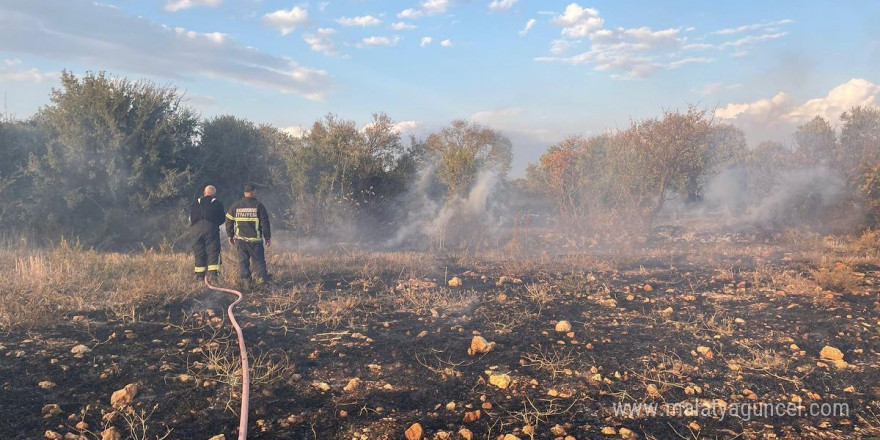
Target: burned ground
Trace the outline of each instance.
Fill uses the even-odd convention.
[[[849,438],[879,436],[880,277],[876,249],[858,249],[849,243],[817,238],[770,243],[750,237],[685,234],[678,231],[636,247],[599,246],[566,254],[524,255],[515,251],[471,257],[408,253],[345,253],[317,257],[280,253],[270,258],[277,279],[270,285],[249,289],[237,315],[249,344],[252,381],[249,439],[398,439],[414,423],[420,423],[426,437],[492,439],[508,433],[523,438]],[[49,323],[7,319],[7,331],[0,337],[1,437],[15,439],[41,438],[47,430],[93,439],[111,425],[132,439],[187,439],[237,436],[239,393],[237,346],[224,311],[232,297],[192,284],[182,294],[177,286],[154,285],[155,295],[126,314],[88,305],[56,311]],[[850,413],[840,416],[709,417],[704,414],[652,415],[616,415],[614,405],[679,402],[732,408],[741,403],[789,403],[808,412],[814,403],[845,404]],[[135,382],[139,391],[131,404],[113,410],[109,394]],[[473,338],[478,335],[495,345],[488,353],[467,354]],[[843,363],[819,356],[826,345],[842,351]],[[70,350],[81,343],[91,350],[77,357]]]

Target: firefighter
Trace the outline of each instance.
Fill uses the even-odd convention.
[[[271,231],[268,213],[264,205],[256,199],[256,192],[254,186],[247,184],[244,188],[244,197],[232,205],[226,214],[226,230],[230,243],[236,248],[239,271],[239,278],[243,281],[250,281],[251,274],[250,259],[254,262],[255,282],[260,284],[270,279],[267,269],[264,248],[270,248]]]
[[[221,246],[219,229],[224,221],[224,207],[221,201],[215,197],[216,187],[209,185],[204,188],[203,197],[197,199],[192,205],[190,211],[190,217],[191,229],[195,238],[193,249],[195,264],[195,274],[198,279],[203,279],[206,275],[215,280],[221,266],[220,252]]]

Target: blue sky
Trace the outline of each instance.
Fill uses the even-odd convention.
[[[765,139],[789,140],[793,128],[818,114],[837,122],[838,114],[853,105],[876,105],[880,85],[880,2],[753,1],[719,2],[472,0],[377,1],[369,0],[292,1],[265,0],[0,0],[0,91],[6,94],[8,112],[23,119],[45,104],[62,68],[81,74],[89,70],[174,85],[186,92],[190,104],[205,116],[232,114],[297,132],[328,112],[366,124],[372,112],[383,111],[400,123],[402,133],[424,135],[458,118],[470,119],[503,131],[514,141],[514,176],[552,144],[575,133],[588,135],[628,125],[630,120],[657,116],[665,109],[682,109],[692,103],[712,111],[717,119],[743,127],[753,144]]]

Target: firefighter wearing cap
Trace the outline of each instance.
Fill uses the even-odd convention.
[[[271,231],[268,213],[264,205],[256,199],[256,193],[254,187],[247,184],[244,188],[244,197],[232,205],[226,214],[226,230],[230,243],[236,247],[240,279],[249,280],[251,276],[250,260],[253,260],[256,282],[260,283],[269,279],[266,263],[264,247],[270,247]]]
[[[221,266],[220,251],[220,238],[219,227],[224,223],[224,207],[221,201],[215,197],[216,190],[215,186],[210,185],[204,188],[203,197],[199,198],[192,204],[189,217],[192,231],[195,238],[193,249],[195,264],[195,275],[199,280],[207,275],[215,279]]]

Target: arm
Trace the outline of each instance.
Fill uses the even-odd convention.
[[[233,214],[235,210],[235,205],[234,203],[225,216],[226,220],[225,221],[225,227],[227,235],[229,239],[230,243],[234,243],[233,236],[234,238],[234,219]]]
[[[259,219],[262,235],[264,240],[267,247],[270,246],[271,234],[271,229],[269,217],[268,213],[264,205],[261,202],[258,207],[258,211],[257,214]]]

